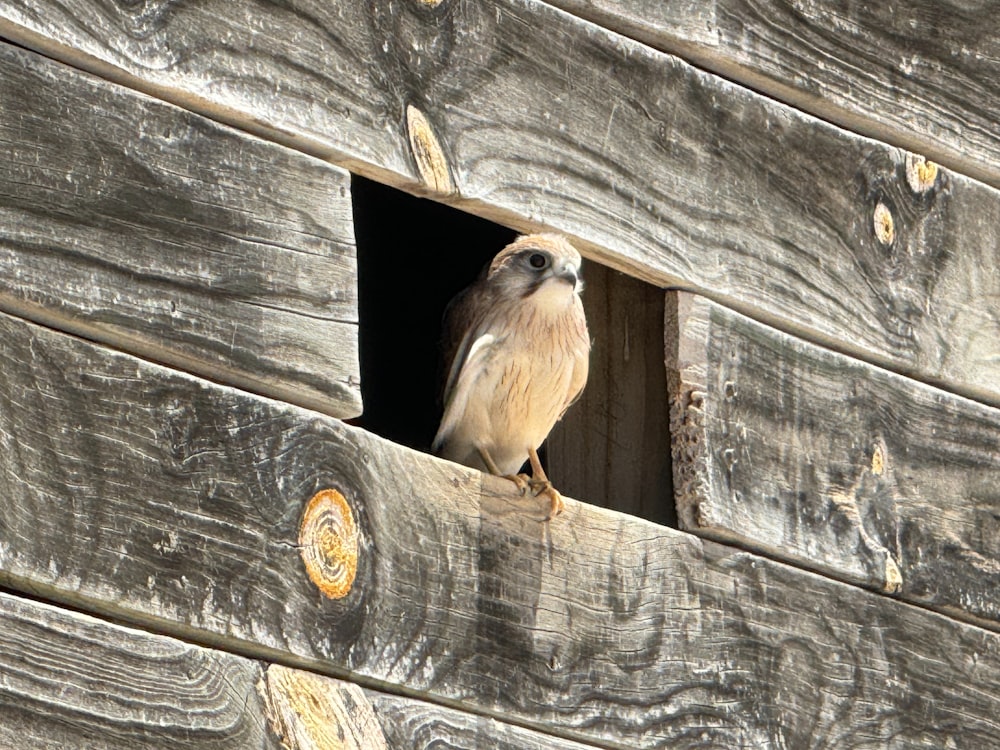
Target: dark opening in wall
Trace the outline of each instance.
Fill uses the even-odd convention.
[[[441,320],[446,306],[517,233],[512,230],[443,205],[355,176],[352,183],[359,270],[361,372],[365,414],[351,422],[393,441],[427,452],[441,416],[439,397]],[[584,267],[584,302],[593,344],[588,388],[548,439],[542,456],[554,485],[567,496],[676,527],[671,475],[663,333],[664,291],[588,260]]]
[[[361,368],[364,414],[354,423],[381,436],[424,452],[430,449],[441,414],[438,402],[441,322],[445,308],[452,297],[471,282],[494,255],[518,235],[513,230],[429,200],[419,198],[355,175],[352,180],[355,228],[358,249]]]

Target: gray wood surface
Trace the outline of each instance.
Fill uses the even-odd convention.
[[[0,746],[7,748],[78,748],[118,750],[185,748],[295,750],[419,750],[430,748],[520,750],[584,750],[587,746],[413,699],[362,689],[358,685],[274,664],[267,665],[232,654],[109,623],[42,603],[0,592]]]
[[[853,130],[923,153],[958,171],[1000,187],[1000,59],[1000,24],[992,4],[947,0],[894,3],[842,3],[831,0],[762,3],[751,0],[714,0],[710,2],[662,2],[658,0],[552,0],[552,4],[663,50],[676,53],[695,64]]]
[[[564,736],[621,748],[996,747],[1000,737],[1000,634],[750,554],[572,500],[558,520],[543,524],[549,501],[512,495],[511,483],[402,448],[338,421],[210,383],[5,316],[0,316],[0,579],[3,585],[286,664],[398,686],[424,698]],[[354,580],[339,599],[322,594],[304,572],[300,525],[317,496],[334,498],[320,544],[332,563],[353,558]]]
[[[176,640],[110,624],[76,613],[0,592],[0,746],[7,748],[76,748],[128,750],[135,748],[179,749],[193,747],[241,750],[246,747],[279,750],[281,744],[267,730],[262,701],[256,686],[262,671],[256,662],[194,646]]]
[[[360,413],[356,271],[349,175],[312,157],[245,134],[11,45],[0,44],[0,308],[163,362],[345,418]]]
[[[669,525],[676,525],[671,478],[669,420],[663,352],[664,293],[658,288],[594,263],[587,263],[583,270],[585,289],[582,297],[593,342],[588,383],[583,393],[546,440],[547,474],[560,492],[608,508]]]
[[[982,272],[999,266],[994,227],[1000,224],[1000,193],[965,177],[938,170],[929,184],[907,180],[907,154],[877,142],[858,137],[534,0],[428,3],[340,3],[318,7],[304,0],[264,5],[248,0],[212,0],[198,4],[158,2],[120,8],[91,0],[8,0],[0,9],[0,34],[335,161],[378,180],[420,191],[526,230],[546,226],[578,237],[590,256],[657,284],[680,283],[782,327],[978,398],[1000,403],[1000,273]]]
[[[463,711],[451,710],[423,701],[408,699],[366,690],[364,695],[370,700],[389,748],[403,750],[517,750],[582,750],[595,746],[564,739]]]
[[[926,605],[1000,629],[1000,411],[795,339],[699,297],[672,292],[668,296],[667,357],[673,425],[675,481],[679,517],[687,530],[734,542]]]

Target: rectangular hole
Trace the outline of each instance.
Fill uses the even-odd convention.
[[[439,390],[443,367],[440,350],[441,320],[447,305],[517,233],[513,230],[449,207],[355,176],[352,185],[358,253],[362,391],[365,413],[351,423],[409,447],[428,452],[440,419]],[[664,291],[588,260],[582,269],[586,285],[583,297],[593,344],[589,381],[583,395],[553,431],[541,453],[551,480],[564,495],[676,527],[672,490],[663,333]]]

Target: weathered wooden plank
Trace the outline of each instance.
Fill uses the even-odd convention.
[[[972,617],[995,629],[1000,625],[1000,411],[798,340],[699,297],[682,293],[668,294],[667,356],[672,410],[675,482],[679,517],[686,529],[755,548],[967,619]]]
[[[552,0],[552,4],[667,52],[673,52],[706,68],[853,130],[925,154],[958,171],[1000,187],[1000,141],[995,124],[1000,120],[1000,26],[991,5],[952,0],[898,4],[841,3],[830,0],[761,3],[750,0],[715,0],[709,3],[665,3],[649,0]]]
[[[362,688],[358,685],[274,664],[267,664],[102,621],[0,592],[0,745],[9,748],[101,748],[128,750],[139,748],[266,748],[270,750],[416,750],[424,748],[468,748],[584,750],[587,746],[432,704]]]
[[[842,583],[622,515],[569,501],[564,515],[545,525],[547,501],[511,495],[511,483],[402,448],[333,419],[216,385],[5,316],[0,321],[0,575],[6,585],[297,666],[404,686],[413,694],[607,746],[769,748],[821,746],[992,747],[1000,740],[1000,635]]]
[[[0,746],[7,748],[106,748],[110,749],[211,747],[220,749],[265,748],[277,750],[282,746],[267,730],[263,700],[256,687],[262,673],[256,662],[111,624],[0,592]]]
[[[993,228],[1000,223],[1000,194],[978,182],[933,168],[899,150],[857,137],[534,0],[497,0],[487,3],[338,3],[319,9],[301,0],[264,5],[247,0],[114,7],[88,0],[8,0],[0,10],[0,33],[331,159],[376,179],[420,191],[524,229],[546,226],[578,237],[593,257],[658,284],[681,282],[762,319],[961,392],[999,403],[1000,276],[980,272],[998,265]]]
[[[442,748],[458,750],[480,750],[487,748],[498,750],[580,750],[593,746],[552,736],[474,714],[440,707],[433,704],[366,690],[363,694],[370,700],[389,748],[431,750]]]
[[[599,505],[661,523],[676,525],[671,478],[669,420],[663,352],[664,291],[594,263],[587,263],[583,271],[586,288],[582,297],[593,342],[587,387],[578,402],[567,413],[544,444],[549,476],[562,493]]]
[[[7,44],[0,44],[0,308],[211,377],[344,417],[359,414],[356,267],[348,173],[301,153],[261,140]]]

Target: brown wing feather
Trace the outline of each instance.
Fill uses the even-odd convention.
[[[462,290],[450,301],[443,316],[441,345],[442,355],[442,366],[438,397],[441,405],[447,404],[472,340],[468,335],[478,322],[472,319],[475,309],[475,301],[481,281]]]

